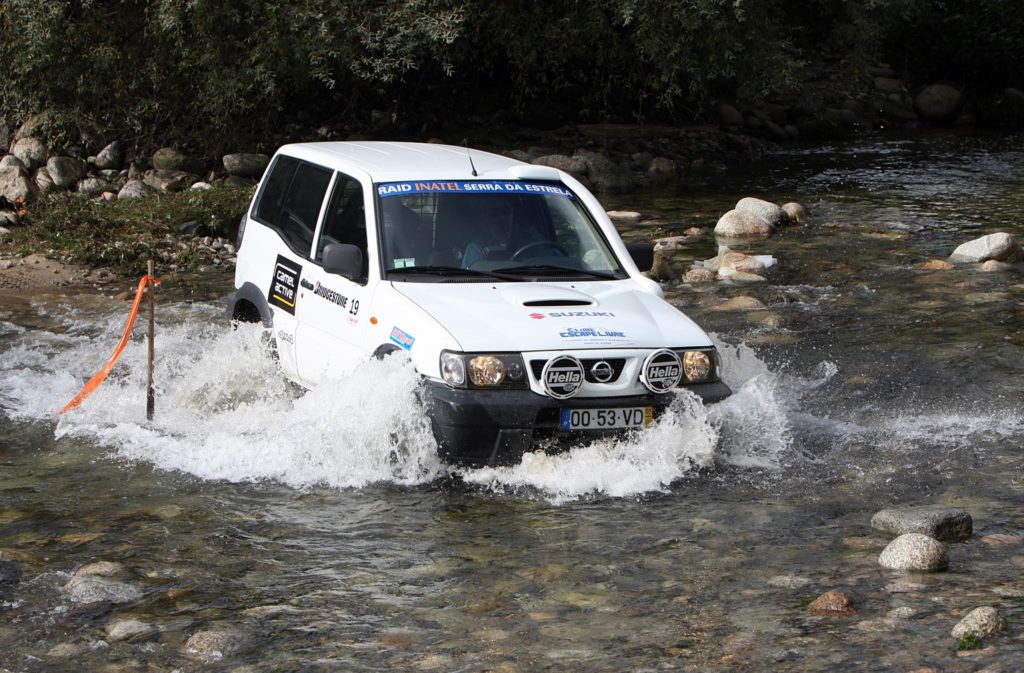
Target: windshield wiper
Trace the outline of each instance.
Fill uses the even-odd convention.
[[[621,280],[621,276],[612,272],[585,269],[545,264],[536,264],[511,267],[504,267],[494,270],[494,273],[506,274],[539,276],[544,275],[584,275],[607,280]]]
[[[428,265],[411,266],[389,269],[387,274],[417,274],[443,276],[473,276],[491,278],[506,281],[520,281],[523,279],[516,277],[511,277],[497,273],[465,268],[448,266]]]

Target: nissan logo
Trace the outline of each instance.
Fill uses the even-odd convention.
[[[594,380],[600,383],[607,383],[614,376],[614,370],[608,362],[602,360],[593,364],[590,370],[590,374]]]
[[[565,399],[573,396],[580,390],[584,381],[584,371],[582,363],[574,357],[566,355],[561,355],[547,362],[542,371],[541,380],[544,387],[549,396],[558,399]]]
[[[668,392],[680,382],[682,375],[682,364],[677,354],[671,350],[663,349],[651,353],[645,360],[642,367],[640,380],[651,392],[658,393]]]

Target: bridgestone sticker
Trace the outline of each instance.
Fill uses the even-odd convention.
[[[302,267],[283,256],[278,255],[268,297],[268,301],[271,305],[276,306],[294,315]]]

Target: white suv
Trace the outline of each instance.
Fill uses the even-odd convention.
[[[711,403],[731,394],[718,377],[718,356],[708,336],[689,318],[663,300],[659,285],[640,274],[651,267],[651,245],[625,246],[601,206],[588,190],[566,173],[475,150],[434,144],[346,142],[297,144],[281,147],[267,170],[240,231],[235,293],[228,300],[232,320],[262,322],[271,329],[285,374],[306,388],[316,385],[328,367],[350,370],[372,357],[399,351],[410,358],[423,378],[435,436],[444,457],[471,465],[512,461],[545,437],[573,439],[591,434],[644,427],[671,402],[674,388],[687,388]]]

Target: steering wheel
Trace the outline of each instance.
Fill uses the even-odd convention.
[[[522,246],[511,255],[511,260],[518,261],[525,257],[527,252],[541,248],[546,248],[557,253],[557,256],[568,257],[569,253],[563,246],[555,242],[549,241],[533,241]],[[532,255],[535,257],[540,255]]]

